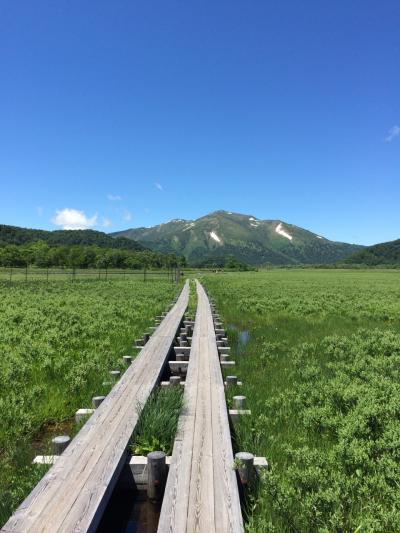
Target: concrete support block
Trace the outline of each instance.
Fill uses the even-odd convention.
[[[94,411],[94,409],[82,408],[80,409],[78,409],[75,414],[75,422],[78,424],[87,419]]]

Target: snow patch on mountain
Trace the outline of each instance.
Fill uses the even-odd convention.
[[[212,232],[209,233],[211,234],[209,234],[212,239],[219,243],[221,243],[221,239],[218,236],[213,230]]]
[[[285,231],[282,226],[282,223],[280,223],[276,226],[275,231],[275,232],[284,237],[290,240],[290,242],[293,238],[290,234]]]
[[[188,224],[187,224],[182,231],[186,231],[194,227],[196,225],[194,224],[196,223],[192,222]]]

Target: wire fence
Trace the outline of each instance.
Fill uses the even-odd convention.
[[[174,282],[178,282],[181,278],[183,273],[176,269],[150,270],[145,269],[141,270],[115,269],[87,269],[59,268],[61,269],[47,268],[42,269],[38,268],[10,267],[0,267],[0,281],[9,281],[7,282],[42,280],[42,281],[67,280],[76,281],[74,280],[91,279],[104,280],[123,279],[127,280],[134,279],[145,281],[155,281],[160,280]]]

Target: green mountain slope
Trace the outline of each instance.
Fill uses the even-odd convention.
[[[252,216],[222,211],[217,211],[193,221],[178,219],[149,228],[138,228],[110,234],[115,237],[125,237],[134,239],[153,250],[184,255],[190,264],[199,264],[228,255],[234,256],[237,260],[254,265],[272,264],[277,265],[331,263],[345,258],[362,247],[355,245],[330,241],[307,230],[276,220],[260,220]]]
[[[397,240],[378,244],[361,249],[344,261],[350,264],[361,264],[370,266],[387,265],[400,265],[400,239]]]
[[[81,246],[95,245],[101,248],[107,248],[133,250],[144,250],[143,246],[134,240],[123,237],[115,239],[107,234],[102,232],[91,230],[60,230],[50,231],[34,229],[30,229],[0,224],[0,246],[11,244],[20,245],[40,240],[44,241],[50,246],[60,246],[83,245]]]

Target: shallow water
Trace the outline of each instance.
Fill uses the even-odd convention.
[[[246,329],[241,329],[237,325],[233,324],[228,324],[228,328],[233,330],[237,332],[237,336],[236,351],[237,354],[243,354],[247,345],[250,340],[250,331]]]
[[[114,492],[107,506],[100,524],[95,533],[157,533],[161,504],[154,504],[147,500],[145,491],[121,490],[116,489]]]

